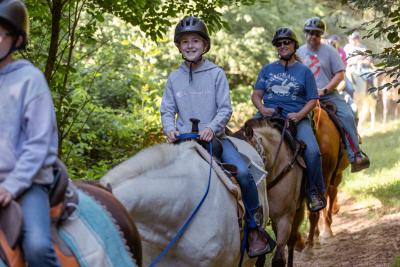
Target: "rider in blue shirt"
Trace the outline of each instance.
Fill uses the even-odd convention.
[[[253,91],[252,98],[253,103],[259,111],[258,116],[263,116],[268,117],[274,115],[280,107],[282,115],[296,124],[297,134],[296,138],[303,141],[307,145],[304,156],[307,167],[306,170],[307,177],[306,188],[306,192],[308,199],[308,206],[310,210],[315,212],[326,207],[326,202],[324,196],[324,184],[323,180],[321,158],[318,144],[315,137],[309,120],[307,114],[314,108],[319,97],[315,80],[311,71],[296,59],[296,50],[299,46],[297,38],[295,34],[290,28],[282,27],[277,30],[272,41],[273,45],[277,47],[280,59],[270,64],[264,66],[260,72]]]

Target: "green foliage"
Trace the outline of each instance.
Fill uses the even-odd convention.
[[[390,44],[390,46],[383,47],[380,51],[375,52],[371,51],[366,51],[366,55],[370,56],[375,59],[379,68],[376,72],[376,76],[385,76],[391,81],[378,87],[377,89],[381,90],[385,88],[398,88],[400,93],[400,10],[400,2],[396,0],[348,0],[348,3],[354,8],[360,10],[372,10],[374,14],[373,18],[366,22],[361,24],[360,28],[366,30],[365,38],[373,37],[376,41],[387,40]]]
[[[387,214],[400,211],[400,200],[397,195],[400,189],[400,181],[398,177],[400,170],[400,165],[398,160],[400,155],[400,150],[397,145],[400,141],[400,137],[398,134],[400,127],[400,122],[397,121],[389,125],[380,125],[375,129],[379,129],[373,135],[363,137],[363,150],[369,155],[370,159],[373,163],[368,169],[358,173],[346,173],[341,187],[345,192],[350,194],[355,197],[358,201],[369,201],[373,202],[377,200],[385,207],[379,210],[379,215]]]
[[[160,99],[167,74],[178,65],[179,59],[172,43],[162,47],[168,41],[162,38],[170,28],[181,17],[187,14],[193,14],[201,17],[210,25],[210,29],[214,31],[222,27],[221,10],[228,5],[253,4],[253,0],[183,1],[157,1],[61,0],[26,0],[30,16],[31,27],[30,44],[27,52],[23,55],[44,71],[52,92],[56,109],[60,140],[59,154],[67,164],[73,177],[99,178],[110,167],[145,147],[163,140],[159,115]],[[158,40],[160,47],[153,41]]]
[[[400,255],[398,256],[396,256],[392,264],[391,263],[391,267],[400,267]]]
[[[229,126],[236,129],[255,113],[249,97],[261,66],[276,59],[275,49],[270,42],[275,29],[284,25],[291,26],[302,40],[302,26],[306,18],[315,15],[324,16],[328,12],[323,5],[312,0],[258,0],[172,1],[159,0],[155,1],[65,0],[25,0],[30,13],[31,35],[29,49],[24,55],[45,72],[52,92],[56,109],[60,140],[60,155],[67,164],[73,177],[98,178],[114,165],[145,147],[163,141],[159,111],[164,84],[169,73],[179,65],[182,60],[171,38],[173,34],[174,26],[181,17],[188,14],[200,16],[209,26],[212,39],[212,49],[207,56],[226,70],[232,90],[234,114]]]
[[[149,35],[154,41],[164,36],[173,24],[172,18],[181,17],[187,14],[194,14],[205,20],[211,30],[220,29],[223,25],[220,9],[225,6],[249,5],[253,4],[256,0],[226,0],[204,1],[164,1],[160,0],[154,1],[139,0],[133,1],[92,0],[91,5],[94,10],[98,9],[98,12],[106,12],[114,15],[135,26],[139,26],[141,30]]]
[[[210,52],[210,57],[224,68],[228,76],[232,89],[243,84],[249,86],[253,85],[260,70],[263,65],[271,62],[277,60],[277,54],[276,50],[271,43],[272,37],[277,28],[284,26],[290,26],[296,33],[301,44],[303,37],[303,26],[306,18],[317,15],[322,16],[328,12],[323,5],[310,0],[271,0],[267,3],[263,2],[255,4],[251,6],[231,7],[227,8],[223,16],[226,21],[229,28],[218,31],[212,38],[213,46]]]

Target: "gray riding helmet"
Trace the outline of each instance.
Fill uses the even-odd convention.
[[[174,39],[175,44],[177,45],[181,36],[185,33],[196,33],[200,35],[208,44],[208,45],[204,53],[208,52],[210,50],[211,42],[208,32],[206,24],[200,19],[196,17],[192,16],[187,16],[182,19],[176,26],[175,30]]]
[[[314,17],[307,19],[304,25],[303,31],[320,31],[321,33],[325,32],[326,28],[326,27],[325,23],[320,19],[322,18],[317,17]]]
[[[295,42],[295,49],[298,49],[299,47],[299,43],[296,35],[294,31],[291,29],[287,27],[280,27],[282,28],[278,28],[275,33],[272,40],[272,44],[275,45],[277,41],[284,39],[289,39]]]
[[[23,49],[27,46],[29,31],[29,27],[28,12],[25,5],[22,1],[18,0],[0,0],[0,23],[6,27],[10,28],[11,32],[12,33],[18,36],[22,36],[23,40],[22,44],[15,49]]]

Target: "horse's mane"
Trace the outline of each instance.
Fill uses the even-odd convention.
[[[246,125],[254,129],[257,128],[261,128],[266,126],[271,127],[268,122],[269,121],[264,118],[254,118],[246,121],[245,125]]]
[[[181,155],[184,150],[190,149],[194,149],[195,143],[193,142],[186,142],[179,145],[165,144],[160,144],[152,146],[141,151],[135,155],[111,169],[101,180],[102,185],[111,185],[111,187],[115,187],[119,184],[126,180],[143,174],[151,170],[159,169],[169,165],[177,159],[179,155]]]
[[[268,119],[264,118],[254,118],[247,121],[246,120],[245,126],[250,127],[255,131],[262,133],[263,136],[267,136],[274,137],[273,140],[277,139],[279,141],[280,136],[279,132]]]

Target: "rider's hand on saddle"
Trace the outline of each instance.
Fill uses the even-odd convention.
[[[199,136],[200,134],[200,140],[203,140],[208,142],[211,141],[214,136],[214,133],[212,129],[207,127],[205,128],[204,129],[200,131]]]
[[[303,119],[303,115],[299,113],[288,113],[287,118],[292,121],[296,123]]]
[[[179,132],[174,130],[175,131],[170,131],[167,136],[167,141],[168,143],[172,143],[176,141],[176,136],[179,135]]]
[[[267,108],[263,106],[259,109],[259,110],[262,115],[266,117],[270,117],[271,116],[275,113],[275,109],[271,108]]]
[[[0,186],[0,206],[3,207],[7,206],[10,202],[12,200],[12,196],[11,193],[4,188]]]

